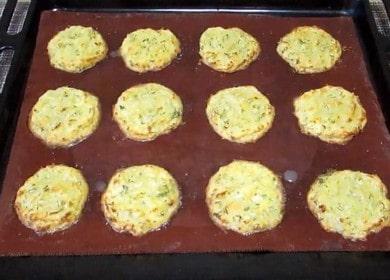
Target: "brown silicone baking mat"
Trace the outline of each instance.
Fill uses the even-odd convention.
[[[353,21],[348,17],[316,18],[238,14],[162,13],[133,13],[103,14],[50,11],[42,13],[35,51],[0,200],[0,255],[53,255],[181,252],[256,251],[366,251],[390,249],[390,228],[369,236],[366,242],[354,242],[342,239],[341,235],[325,232],[306,207],[306,192],[316,176],[330,169],[349,169],[378,174],[386,185],[390,186],[390,138],[369,75]],[[299,179],[294,183],[284,182],[287,198],[285,215],[281,224],[273,230],[248,236],[222,231],[210,221],[205,203],[205,188],[209,178],[221,167],[234,159],[243,159],[261,162],[282,176],[287,169],[296,171]],[[139,237],[114,232],[106,223],[99,205],[102,188],[118,168],[145,163],[157,164],[169,170],[181,185],[183,206],[165,229]],[[90,185],[89,197],[79,223],[62,232],[51,235],[39,236],[19,222],[13,209],[13,203],[17,189],[30,176],[40,168],[53,163],[63,163],[81,169]],[[32,106],[44,91],[67,85],[92,92],[100,98],[103,116],[100,126],[92,136],[76,146],[66,149],[49,149],[29,132],[27,125],[28,114]],[[293,113],[292,102],[294,97],[307,90],[321,87],[327,84],[342,86],[356,93],[367,111],[368,122],[363,132],[345,146],[328,144],[300,133]],[[184,124],[168,135],[162,136],[151,142],[142,143],[125,139],[111,117],[112,107],[120,93],[129,87],[143,82],[156,82],[170,87],[182,98],[184,105]],[[208,96],[223,88],[249,84],[254,85],[269,98],[276,109],[276,116],[272,129],[255,144],[236,144],[222,139],[210,128],[204,112]],[[325,29],[340,41],[344,49],[342,58],[335,68],[325,73],[310,75],[295,74],[277,54],[275,48],[280,37],[299,25],[316,25]],[[260,57],[246,70],[231,74],[219,73],[199,63],[198,42],[201,32],[211,26],[239,27],[250,33],[260,41],[262,50]],[[55,33],[70,25],[93,26],[105,37],[111,54],[95,67],[80,74],[71,74],[56,70],[49,65],[46,49],[47,42]],[[172,29],[182,43],[182,55],[164,70],[152,73],[138,74],[127,69],[115,52],[128,32],[144,27]]]

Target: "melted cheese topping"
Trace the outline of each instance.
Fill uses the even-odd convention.
[[[287,63],[299,73],[303,74],[308,73],[317,73],[326,71],[333,67],[340,57],[342,52],[341,44],[329,34],[320,28],[313,26],[302,26],[295,29],[280,39],[277,48],[278,53]]]
[[[330,86],[326,86],[319,89],[311,90],[303,94],[294,101],[295,114],[298,119],[300,126],[304,133],[318,137],[322,140],[331,143],[344,144],[350,140],[363,129],[366,123],[366,113],[364,109],[361,105],[358,96],[340,87]]]
[[[239,160],[231,163],[220,168],[216,174],[211,177],[206,192],[206,200],[208,205],[211,218],[216,224],[223,228],[235,231],[242,234],[250,234],[274,228],[281,222],[283,216],[284,206],[284,196],[280,179],[270,170],[264,166],[258,163]]]
[[[78,221],[88,195],[88,186],[83,176],[80,171],[74,168],[63,165],[51,165],[41,169],[28,179],[18,191],[15,201],[15,208],[19,218],[25,226],[41,234],[54,232],[66,229]]]
[[[71,26],[57,33],[49,42],[47,48],[51,65],[56,68],[68,72],[75,73],[79,73],[94,66],[105,57],[108,51],[106,43],[101,35],[97,31],[90,27],[76,26]]]
[[[221,27],[212,27],[203,32],[200,38],[200,48],[199,53],[202,58],[203,63],[218,71],[225,72],[233,72],[247,68],[251,62],[255,60],[260,53],[260,45],[254,37],[238,28],[231,28],[225,29]]]
[[[119,171],[111,178],[107,189],[102,197],[102,209],[107,220],[114,229],[119,232],[128,232],[135,236],[139,236],[158,229],[167,223],[170,219],[177,211],[180,206],[180,193],[175,179],[163,168],[153,165],[143,165],[130,167]]]
[[[218,92],[210,97],[206,110],[207,117],[214,130],[223,138],[235,142],[241,143],[254,142],[264,135],[271,128],[275,113],[274,107],[270,103],[268,99],[253,86],[242,86],[225,89]]]
[[[30,116],[29,127],[33,134],[45,142],[47,145],[56,147],[57,146],[66,147],[77,143],[84,139],[94,132],[97,127],[100,120],[100,106],[97,98],[89,93],[84,91],[68,87],[61,87],[54,90],[49,90],[44,93],[33,107]]]
[[[180,53],[180,43],[176,36],[169,30],[162,29],[156,30],[148,28],[149,29],[139,29],[128,34],[121,45],[120,50],[121,55],[127,67],[132,70],[138,72],[156,71],[164,68],[169,65],[174,58]]]
[[[183,107],[180,98],[173,91],[166,87],[159,84],[152,83],[148,83],[131,87],[121,94],[116,103],[113,110],[114,118],[118,123],[121,129],[128,138],[141,141],[149,141],[154,139],[160,135],[165,134],[176,128],[181,123]]]
[[[378,232],[390,222],[390,201],[387,197],[387,189],[378,176],[372,175],[357,171],[343,170],[345,171],[335,171],[319,176],[312,186],[308,194],[307,198],[310,209],[325,229],[329,231],[338,233],[351,240],[365,240],[367,235],[371,232]]]

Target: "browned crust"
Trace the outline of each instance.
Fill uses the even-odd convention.
[[[271,111],[272,119],[269,125],[264,129],[263,129],[261,134],[260,134],[256,137],[252,137],[251,139],[243,141],[239,139],[236,137],[226,137],[218,132],[215,125],[211,122],[209,117],[207,116],[207,112],[206,112],[206,116],[209,124],[213,129],[214,132],[218,134],[221,138],[226,140],[240,144],[256,143],[254,142],[256,142],[266,134],[272,127],[275,119],[276,113],[275,107],[273,106],[269,100],[265,95],[261,93],[263,95],[268,99],[270,105]],[[221,89],[208,97],[205,111],[206,111],[208,107],[210,102],[211,97],[218,93]],[[247,86],[251,86],[249,85],[243,85],[244,87]],[[257,132],[257,131],[253,133],[253,134]]]
[[[259,56],[261,51],[258,41],[252,36],[256,41],[258,43],[258,47],[255,52],[251,58],[252,59],[245,59],[241,64],[236,67],[230,67],[227,69],[220,69],[215,66],[215,63],[212,63],[208,61],[203,57],[201,57],[201,61],[206,65],[216,71],[226,73],[232,73],[243,70],[247,69],[254,61],[258,59]]]
[[[215,63],[213,63],[209,62],[206,58],[201,55],[200,54],[201,60],[202,62],[209,67],[216,71],[224,73],[233,73],[238,71],[247,69],[259,56],[261,52],[261,47],[259,41],[252,35],[245,31],[240,28],[237,28],[242,32],[243,32],[251,38],[257,43],[257,47],[254,52],[250,58],[251,59],[244,59],[241,64],[237,65],[237,67],[230,67],[226,69],[218,69],[215,65]],[[232,28],[223,28],[227,30]],[[208,29],[204,30],[202,34],[207,30]]]
[[[52,227],[47,226],[43,227],[38,226],[33,222],[29,221],[25,219],[22,213],[21,207],[16,202],[16,198],[23,192],[19,188],[15,197],[13,205],[18,218],[23,225],[28,228],[31,229],[38,235],[52,234],[61,231],[65,230],[69,228],[75,224],[77,224],[81,217],[84,210],[84,206],[88,199],[88,192],[86,198],[83,204],[83,206],[80,212],[72,222],[66,215],[63,219],[63,221],[65,217],[65,222],[62,226]],[[63,164],[51,164],[41,168],[32,175],[26,180],[33,176],[40,170],[47,167],[59,166],[66,167],[70,167]],[[84,176],[80,170],[74,168],[79,174],[88,186],[87,182]]]
[[[123,91],[120,96],[118,96],[117,100],[113,106],[112,104],[112,118],[118,126],[125,137],[129,139],[134,141],[145,142],[152,141],[159,137],[160,136],[168,134],[177,128],[181,125],[184,124],[183,119],[183,115],[181,116],[180,121],[176,125],[169,127],[158,134],[154,136],[147,137],[146,138],[144,134],[137,134],[135,133],[131,135],[127,133],[127,132],[126,128],[122,126],[120,120],[119,122],[115,116],[115,105],[117,104],[119,97],[122,95]],[[146,84],[147,83],[140,83],[128,88],[128,89],[142,86]],[[182,106],[182,110],[184,110],[182,101],[178,95],[173,90],[169,89],[170,90],[178,97],[180,102]]]
[[[92,64],[90,64],[90,66],[79,68],[73,71],[71,70],[58,67],[53,64],[50,58],[50,56],[48,52],[48,49],[46,48],[48,54],[49,60],[49,64],[55,69],[74,74],[78,74],[83,72],[94,67],[95,66],[99,63],[106,58],[108,51],[108,46],[105,40],[101,34],[99,33],[102,39],[103,44],[104,48],[104,53],[103,51],[102,55],[96,56],[98,59]],[[85,64],[88,65],[90,61],[94,61],[96,59],[91,58],[89,59],[85,59]],[[51,38],[51,39],[55,37],[57,34]],[[94,29],[97,33],[98,31]],[[48,41],[50,42],[52,40]]]
[[[294,72],[298,74],[316,74],[326,72],[330,70],[336,66],[341,61],[341,57],[343,52],[343,47],[339,41],[330,34],[330,33],[323,29],[315,25],[310,26],[306,25],[302,26],[299,26],[294,28],[289,32],[282,36],[278,42],[277,46],[281,43],[283,38],[289,34],[294,32],[298,29],[304,27],[313,27],[321,30],[327,33],[328,34],[337,41],[341,49],[341,53],[339,57],[334,63],[334,64],[328,67],[322,67],[321,69],[315,68],[317,69],[307,68],[301,69],[297,69],[291,65],[290,64],[287,60],[283,58],[281,54],[277,52],[280,57],[288,64],[293,71]],[[307,69],[311,69],[312,70],[307,70]]]
[[[360,100],[359,96],[355,95],[357,98],[356,102],[362,109],[362,116],[359,120],[360,123],[364,123],[363,127],[361,129],[359,128],[352,132],[345,132],[341,134],[338,135],[339,140],[331,139],[325,139],[321,137],[306,130],[300,122],[298,117],[296,113],[295,104],[295,102],[306,92],[302,93],[298,96],[294,98],[293,103],[294,111],[294,115],[296,118],[301,132],[306,135],[320,139],[322,141],[332,144],[336,144],[345,145],[356,136],[363,131],[364,128],[367,121],[367,115],[366,111],[360,101]]]
[[[105,214],[109,211],[105,201],[105,198],[108,187],[115,176],[122,171],[128,168],[126,168],[118,168],[115,172],[111,177],[106,189],[100,199],[101,209],[106,220],[113,230],[119,233],[127,233],[132,235],[136,237],[140,237],[152,232],[160,230],[168,226],[172,219],[177,213],[182,206],[182,194],[181,189],[175,178],[171,175],[172,178],[178,190],[179,195],[178,200],[178,205],[172,213],[166,223],[162,224],[160,227],[156,228],[144,233],[140,234],[133,230],[133,225],[126,225],[126,227],[121,227],[117,226],[115,218],[109,217]],[[145,164],[145,166],[151,166],[155,167],[157,165],[149,164]]]
[[[127,65],[124,60],[125,60],[124,55],[120,54],[122,58],[123,64],[124,62],[125,67],[135,72],[141,73],[152,72],[156,72],[162,70],[170,65],[177,57],[181,52],[181,50],[180,41],[178,47],[174,55],[172,55],[171,59],[162,65],[161,66],[157,66],[150,68],[147,69],[139,66],[135,67],[130,65]]]
[[[160,133],[154,136],[147,137],[146,138],[144,134],[131,134],[133,135],[128,134],[126,128],[122,126],[120,121],[117,120],[114,113],[113,114],[113,119],[117,124],[121,131],[124,136],[129,139],[134,141],[145,142],[152,141],[159,137],[160,136],[168,134],[172,131],[176,129],[178,127],[183,124],[183,120],[181,118],[181,121],[177,123],[177,125],[170,127],[166,129]],[[115,103],[113,106],[113,113],[115,110]]]
[[[284,188],[281,179],[281,177],[277,175],[271,170],[267,167],[263,165],[269,170],[273,173],[278,180],[277,188],[278,188],[281,194],[282,197],[281,218],[280,220],[275,226],[269,227],[258,228],[248,233],[244,233],[238,230],[232,229],[222,223],[220,220],[213,216],[210,210],[211,208],[211,202],[212,204],[211,198],[207,195],[211,186],[210,187],[210,182],[213,177],[215,176],[222,166],[219,168],[217,172],[215,172],[209,180],[208,184],[206,188],[206,199],[205,199],[208,210],[209,216],[215,225],[223,231],[226,232],[230,230],[235,232],[244,236],[248,236],[254,234],[266,231],[271,230],[275,228],[279,225],[280,225],[283,220],[284,215],[285,213],[286,197]],[[260,162],[250,161],[256,163],[261,164]],[[244,161],[242,160],[236,160],[239,161]],[[232,162],[235,161],[234,159]]]
[[[175,52],[172,56],[170,60],[165,62],[164,64],[160,66],[155,66],[147,69],[143,68],[145,67],[128,65],[125,61],[125,56],[119,49],[119,53],[126,68],[127,68],[135,72],[141,73],[145,73],[150,71],[152,72],[156,72],[162,70],[170,65],[177,57],[182,51],[181,48],[181,43],[179,39],[173,32],[169,30],[174,36],[176,38],[177,42],[177,48]],[[128,34],[127,34],[125,38],[124,40],[123,38],[122,45],[123,43],[123,42],[126,38]]]
[[[317,204],[310,200],[309,197],[312,191],[314,185],[318,182],[321,177],[326,177],[331,175],[339,170],[330,169],[325,173],[318,176],[315,181],[311,184],[308,192],[306,196],[306,201],[310,211],[317,220],[322,228],[326,231],[330,233],[335,233],[340,234],[343,238],[348,239],[354,242],[359,241],[366,241],[369,234],[373,233],[377,233],[381,231],[384,227],[390,226],[390,216],[386,222],[386,220],[381,219],[381,222],[377,223],[373,225],[367,229],[363,238],[356,238],[333,230],[329,227],[327,227],[321,223],[321,219],[317,210],[315,206]],[[388,195],[387,188],[381,180],[379,176],[375,174],[365,174],[376,179],[381,182],[380,187],[384,191],[386,198]]]
[[[57,148],[69,148],[76,145],[80,143],[89,137],[96,131],[100,124],[102,118],[102,114],[101,105],[99,100],[98,97],[88,92],[84,91],[85,92],[97,98],[98,100],[97,105],[98,119],[96,123],[92,128],[90,132],[86,136],[78,138],[71,143],[66,145],[67,144],[52,143],[54,142],[47,141],[42,137],[40,137],[32,128],[31,121],[33,110],[34,109],[36,102],[30,111],[28,115],[28,127],[31,133],[37,138],[44,144],[50,148],[54,149]]]

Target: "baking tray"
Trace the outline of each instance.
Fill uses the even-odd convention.
[[[367,19],[365,13],[367,10],[363,9],[361,2],[349,1],[351,2],[343,3],[340,7],[340,3],[328,3],[322,7],[320,2],[320,4],[309,6],[305,7],[310,9],[303,11],[303,9],[295,10],[296,11],[290,10],[286,11],[285,8],[292,8],[290,7],[279,4],[278,10],[270,10],[269,6],[265,5],[262,7],[258,5],[250,10],[252,12],[256,11],[265,12],[273,12],[275,13],[293,15],[293,14],[308,15],[314,15],[316,16],[321,15],[330,16],[343,14],[346,15],[351,15],[355,19],[363,16],[364,22],[360,21],[356,21],[356,24],[359,28],[359,35],[366,34],[360,37],[365,45],[365,49],[375,50],[374,54],[373,52],[368,52],[370,59],[367,61],[374,62],[383,62],[383,59],[377,59],[381,53],[376,51],[377,45],[372,44],[369,40],[365,41],[370,36],[374,35],[374,38],[378,41],[383,42],[383,36],[381,36],[376,33],[365,33],[368,31],[367,27]],[[371,72],[374,78],[373,80],[376,81],[377,91],[379,94],[383,91],[377,89],[383,89],[387,87],[386,80],[386,73],[386,69],[382,69],[378,67],[372,67],[376,69]],[[96,11],[97,10],[106,9],[110,7],[106,4],[100,4],[94,7],[90,6],[89,7]],[[75,2],[73,8],[83,8],[83,4]],[[119,4],[119,2],[114,1],[113,4],[114,8],[118,8],[114,6]],[[94,4],[93,3],[86,1],[90,5]],[[51,7],[46,6],[47,9]],[[18,107],[19,106],[15,106],[14,109]],[[227,3],[221,3],[224,4],[229,4]],[[380,75],[375,74],[379,73]],[[325,8],[327,9],[320,9]]]
[[[22,104],[0,200],[0,254],[25,255],[92,254],[248,251],[367,251],[390,249],[390,227],[369,236],[367,241],[351,242],[338,235],[325,232],[307,208],[306,195],[308,188],[318,175],[330,169],[353,169],[378,174],[386,185],[390,185],[390,140],[366,67],[352,19],[348,17],[284,17],[254,14],[200,13],[85,13],[62,11],[45,11],[41,15],[33,58]],[[209,179],[220,168],[234,159],[243,159],[261,162],[281,176],[286,170],[295,170],[299,179],[292,183],[285,181],[286,207],[282,223],[271,231],[245,236],[232,232],[224,232],[214,225],[209,217],[205,201],[205,188]],[[81,74],[71,74],[56,70],[49,63],[46,48],[51,37],[68,25],[94,26],[106,40],[110,51],[115,53],[128,31],[148,26],[154,28],[164,27],[174,31],[181,41],[182,55],[163,71],[141,74],[126,70],[120,57],[110,56],[92,69]],[[117,233],[107,226],[100,207],[101,185],[106,184],[118,168],[151,163],[167,168],[177,180],[182,189],[182,207],[165,229],[139,237]],[[74,166],[82,170],[90,186],[89,196],[80,221],[68,230],[52,235],[39,236],[19,223],[12,205],[17,189],[26,179],[43,166],[53,163]],[[81,143],[66,149],[50,149],[33,136],[27,125],[29,114],[33,105],[45,90],[66,85],[94,92],[101,100],[102,120],[96,132]],[[342,146],[325,143],[301,133],[292,111],[293,99],[301,93],[326,84],[339,85],[352,90],[358,95],[367,112],[368,122],[363,132],[346,145]],[[183,125],[170,133],[150,142],[138,142],[126,139],[112,118],[112,107],[121,92],[130,86],[146,82],[159,82],[171,88],[182,98],[184,106]],[[226,87],[253,84],[267,95],[276,110],[276,118],[270,131],[256,143],[243,145],[222,140],[211,128],[205,116],[205,107],[210,94]],[[298,75],[276,54],[275,47],[282,36],[299,25],[315,25],[323,27],[339,40],[344,49],[341,61],[330,71],[315,75]],[[261,57],[244,71],[232,74],[221,74],[199,63],[198,39],[203,31],[210,26],[235,26],[238,21],[240,27],[259,39],[262,49]]]

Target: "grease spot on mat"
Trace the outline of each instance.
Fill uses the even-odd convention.
[[[298,179],[298,175],[296,171],[292,170],[286,170],[283,174],[283,179],[288,182],[290,183],[294,183]]]
[[[116,51],[111,51],[109,54],[109,56],[114,58],[120,56],[119,50],[114,50]]]
[[[337,250],[341,250],[343,247],[340,241],[328,240],[323,240],[321,244],[321,250],[328,251]]]
[[[166,252],[170,252],[180,247],[181,246],[181,242],[177,241],[178,242],[175,242],[171,244],[166,245],[165,250]]]
[[[99,192],[104,192],[106,188],[107,184],[103,181],[100,181],[100,180],[96,182],[95,185],[95,190]]]
[[[194,192],[190,194],[189,193],[189,198],[194,201],[198,198],[198,192]]]

